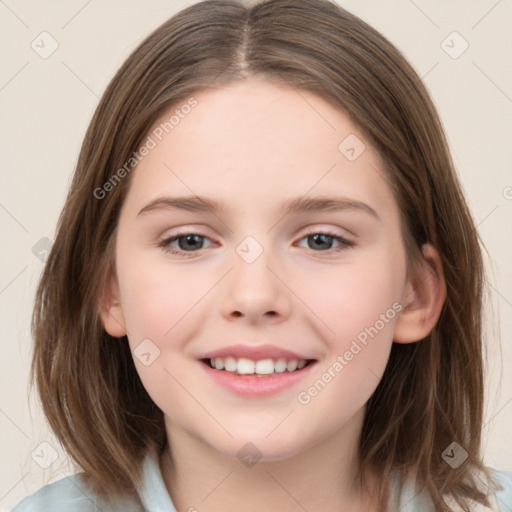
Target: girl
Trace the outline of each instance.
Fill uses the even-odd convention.
[[[108,86],[87,132],[54,244],[38,289],[33,320],[35,347],[32,369],[49,423],[82,473],[46,486],[13,510],[219,511],[224,510],[390,511],[506,510],[511,508],[512,474],[484,468],[480,452],[483,390],[481,314],[483,269],[478,237],[454,171],[442,127],[425,87],[399,52],[370,26],[327,0],[268,0],[249,7],[233,0],[211,0],[192,5],[163,24],[134,51]]]

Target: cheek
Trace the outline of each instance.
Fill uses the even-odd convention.
[[[204,317],[210,309],[206,305],[208,301],[208,293],[219,279],[213,271],[200,271],[190,266],[169,265],[162,257],[158,261],[142,254],[136,257],[137,251],[130,251],[131,257],[118,265],[118,275],[120,286],[123,313],[128,334],[128,338],[137,370],[146,389],[155,402],[162,408],[169,398],[174,402],[184,394],[177,382],[186,382],[191,368],[188,356],[191,349],[189,341],[200,336],[201,327],[204,323]],[[151,353],[149,366],[138,355]],[[186,386],[191,392],[195,389],[193,383]]]
[[[323,347],[324,358],[314,380],[304,383],[296,402],[309,418],[330,418],[322,428],[328,429],[346,420],[364,405],[376,387],[385,368],[391,345],[398,304],[403,286],[404,270],[400,256],[391,250],[342,265],[321,268],[316,265],[288,277],[294,289],[299,291],[300,302],[290,298],[297,306],[290,314],[289,322],[305,323],[317,331],[317,347]],[[209,294],[223,273],[213,268],[198,268],[192,265],[169,265],[164,262],[156,263],[131,250],[130,257],[118,262],[118,275],[128,337],[133,351],[144,339],[151,339],[161,351],[161,355],[148,367],[135,360],[137,370],[149,394],[161,409],[187,411],[192,415],[191,421],[201,417],[201,411],[190,404],[190,398],[178,384],[186,382],[187,390],[195,396],[205,392],[190,380],[188,363],[184,357],[190,349],[188,342],[201,335],[201,327],[215,308]]]
[[[165,340],[181,328],[183,322],[201,298],[208,290],[208,283],[199,281],[184,271],[180,271],[175,267],[171,273],[169,265],[156,264],[152,261],[146,261],[142,257],[136,265],[128,265],[119,269],[119,280],[121,284],[121,295],[127,330],[134,337],[146,337],[161,341]]]
[[[405,261],[401,254],[390,251],[337,269],[329,275],[329,279],[313,280],[309,275],[303,275],[304,302],[310,305],[315,314],[328,329],[324,331],[328,354],[314,379],[305,384],[297,398],[298,402],[317,417],[331,416],[334,422],[344,421],[353,413],[364,405],[378,385],[386,366],[393,340],[394,325],[402,307],[400,301],[405,280]]]
[[[146,261],[141,257],[137,262],[133,259],[125,267],[119,265],[118,272],[124,314],[130,347],[133,353],[136,369],[146,390],[159,408],[167,412],[175,410],[186,411],[191,422],[198,421],[201,416],[201,411],[191,405],[188,391],[194,395],[198,392],[192,383],[188,382],[190,367],[182,358],[187,348],[187,341],[195,335],[200,326],[197,316],[198,302],[212,285],[199,279],[193,283],[189,274],[174,270],[170,272],[168,266]],[[181,386],[186,383],[187,393]]]
[[[312,273],[302,273],[302,283],[298,283],[302,292],[301,299],[311,309],[326,328],[334,348],[342,350],[345,344],[376,324],[383,337],[391,339],[394,322],[401,297],[405,279],[405,274],[398,261],[394,269],[389,257],[389,264],[385,263],[387,258],[384,256],[373,261],[364,261],[339,268],[320,279]]]
[[[371,282],[362,284],[362,280],[352,281],[347,277],[346,282],[347,288],[337,293],[331,293],[322,300],[317,301],[317,307],[326,306],[318,310],[326,324],[334,331],[326,340],[328,347],[327,357],[322,360],[315,375],[301,387],[296,397],[300,410],[310,418],[312,432],[316,429],[322,429],[328,432],[349,421],[356,413],[362,409],[377,387],[386,367],[393,340],[393,330],[401,305],[385,282]],[[350,289],[350,285],[357,285],[357,289]]]

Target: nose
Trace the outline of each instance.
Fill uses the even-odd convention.
[[[278,323],[289,317],[291,309],[291,302],[293,294],[287,286],[286,276],[279,271],[275,258],[270,258],[270,250],[264,250],[255,261],[248,262],[235,253],[233,257],[233,270],[229,272],[221,301],[222,314],[230,321],[238,319],[253,323],[263,322]]]

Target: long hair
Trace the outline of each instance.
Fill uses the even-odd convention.
[[[101,324],[98,304],[109,275],[115,271],[114,246],[118,216],[131,181],[126,164],[136,153],[154,122],[167,110],[199,92],[257,75],[275,83],[316,94],[347,114],[378,151],[401,213],[402,230],[410,263],[418,259],[423,243],[432,243],[441,256],[447,288],[446,301],[438,323],[429,336],[418,343],[393,345],[385,374],[368,403],[359,446],[360,476],[372,471],[378,475],[377,497],[383,511],[389,492],[387,476],[395,471],[403,482],[412,475],[420,487],[430,493],[437,511],[448,510],[442,496],[450,495],[462,506],[471,499],[486,503],[476,475],[484,470],[480,453],[483,399],[482,316],[483,265],[478,235],[462,193],[440,121],[427,90],[401,53],[372,27],[329,0],[269,0],[249,5],[233,0],[207,0],[183,9],[148,36],[123,64],[103,94],[84,139],[69,193],[58,223],[57,235],[38,287],[32,323],[35,346],[30,376],[41,396],[44,412],[53,431],[95,490],[105,496],[130,496],[140,479],[140,463],[150,449],[161,454],[166,442],[163,415],[144,389],[135,368],[127,340],[110,337]],[[455,441],[467,452],[468,460],[455,469],[445,462],[442,452]]]

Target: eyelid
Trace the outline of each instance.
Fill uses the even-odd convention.
[[[185,232],[183,233],[176,233],[158,240],[157,245],[163,252],[170,255],[174,255],[185,259],[194,257],[197,253],[202,254],[203,248],[199,249],[195,251],[185,251],[178,249],[174,249],[170,244],[174,242],[179,238],[184,237],[190,235],[198,235],[205,239],[211,240],[211,238],[199,232]]]
[[[334,237],[338,237],[348,241],[350,237],[355,235],[348,230],[340,228],[322,227],[322,225],[313,225],[303,228],[305,232],[300,232],[296,235],[301,237],[299,239],[315,234],[327,234]],[[175,228],[178,230],[169,235],[159,237],[160,241],[168,240],[172,238],[189,235],[199,235],[205,238],[212,240],[212,238],[199,228],[191,227],[187,228]],[[344,231],[341,233],[337,233],[337,229]]]
[[[191,235],[196,235],[215,243],[213,239],[202,231],[198,229],[188,229],[181,231],[173,232],[172,234],[160,237],[158,240],[158,245],[163,245],[171,242],[169,241],[174,241],[179,238]]]
[[[212,237],[206,233],[203,229],[197,227],[191,226],[186,227],[171,228],[164,230],[163,234],[158,237],[159,241],[163,241],[178,237],[190,235],[198,235],[208,239],[212,240]],[[171,234],[165,234],[169,232]]]
[[[320,255],[325,254],[323,255],[329,256],[338,252],[355,246],[355,242],[351,240],[346,236],[336,232],[335,230],[318,228],[313,228],[300,236],[298,242],[316,234],[324,235],[331,237],[338,242],[342,244],[340,247],[330,249],[323,251],[316,251],[310,250],[314,253],[318,253]]]
[[[322,235],[331,237],[336,241],[341,244],[341,246],[325,250],[317,251],[309,249],[312,253],[316,253],[320,256],[331,256],[340,252],[354,247],[355,243],[343,234],[337,232],[331,228],[324,228],[317,226],[309,226],[306,231],[298,235],[298,239],[294,245],[311,236],[316,235]],[[171,248],[171,244],[180,238],[192,235],[196,235],[200,237],[208,240],[215,245],[216,243],[213,239],[200,230],[192,228],[186,229],[182,228],[168,236],[160,238],[157,245],[167,253],[187,258],[193,257],[197,253],[202,254],[204,247],[194,251],[185,251],[180,249],[176,250]]]
[[[353,232],[340,226],[327,223],[326,224],[316,223],[317,224],[312,224],[298,231],[297,238],[301,239],[314,234],[323,234],[331,236],[335,238],[340,239],[347,244],[354,245],[359,237]]]

